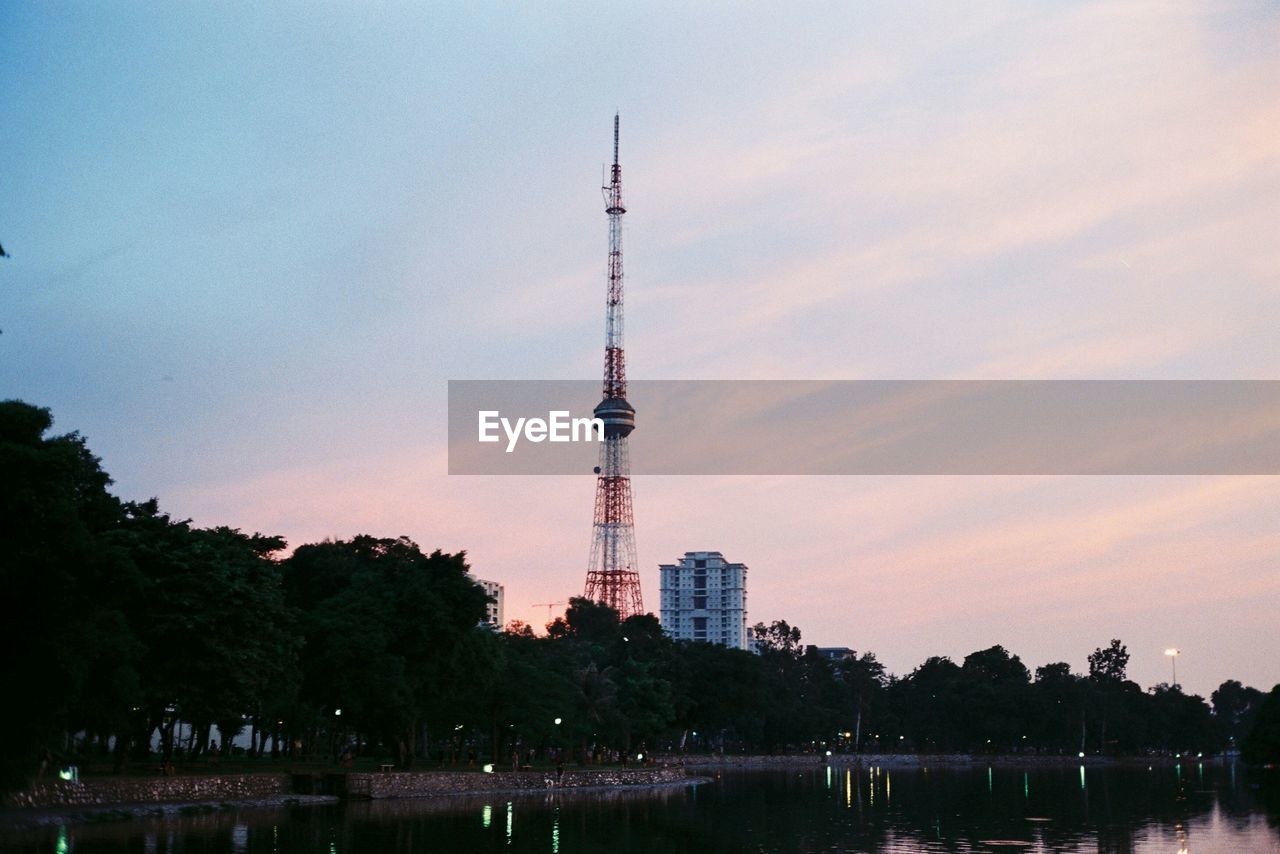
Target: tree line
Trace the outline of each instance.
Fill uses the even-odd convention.
[[[283,538],[173,519],[153,501],[125,502],[110,493],[111,480],[79,434],[53,435],[50,411],[17,401],[0,402],[0,582],[8,612],[0,627],[7,685],[0,721],[11,748],[0,753],[0,786],[22,786],[49,753],[96,752],[110,756],[117,772],[151,758],[154,744],[164,758],[240,743],[249,755],[334,758],[348,751],[388,758],[402,767],[473,761],[504,765],[533,757],[589,761],[674,751],[779,752],[965,751],[1061,753],[1215,752],[1239,746],[1254,761],[1280,760],[1280,685],[1268,694],[1228,680],[1206,700],[1165,684],[1145,691],[1126,677],[1128,652],[1118,639],[1094,651],[1083,674],[1061,661],[1030,670],[1001,645],[974,652],[959,662],[934,656],[904,676],[893,676],[869,652],[832,660],[802,642],[800,629],[779,621],[752,629],[755,652],[669,639],[652,614],[623,619],[603,605],[578,598],[540,635],[518,622],[499,632],[484,626],[488,597],[469,575],[464,553],[424,552],[408,538],[361,537],[301,545],[287,555]]]

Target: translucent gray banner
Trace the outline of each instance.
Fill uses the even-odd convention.
[[[670,475],[927,475],[1030,474],[1047,475],[1122,474],[1145,475],[1280,474],[1280,381],[633,381],[626,396],[636,411],[636,427],[630,438],[631,473]],[[600,447],[585,427],[602,395],[599,381],[449,381],[449,474],[524,475],[592,474]]]

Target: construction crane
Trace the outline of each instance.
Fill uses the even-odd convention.
[[[567,606],[567,602],[554,602],[550,603],[534,603],[531,607],[546,607],[548,610],[547,623],[551,623],[553,620],[553,610],[554,608]]]

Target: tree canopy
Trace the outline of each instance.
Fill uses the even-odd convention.
[[[955,660],[935,655],[901,677],[889,674],[871,651],[831,659],[804,643],[801,629],[781,619],[751,629],[753,652],[671,639],[651,614],[622,619],[605,605],[576,597],[542,635],[519,623],[497,632],[484,624],[487,596],[470,575],[465,553],[426,552],[406,537],[361,536],[300,545],[289,555],[283,538],[172,518],[153,500],[134,503],[111,495],[111,480],[80,435],[53,435],[50,411],[9,400],[0,404],[0,590],[11,609],[0,636],[11,691],[0,711],[12,748],[0,755],[0,788],[19,786],[36,770],[46,749],[61,757],[111,750],[117,770],[157,749],[165,758],[206,752],[216,733],[225,751],[235,738],[247,753],[336,758],[343,750],[379,755],[406,767],[421,761],[523,763],[530,757],[593,761],[667,751],[970,751],[1051,753],[1243,750],[1253,760],[1275,762],[1280,743],[1280,686],[1267,694],[1230,679],[1213,692],[1212,705],[1169,684],[1145,691],[1127,678],[1128,649],[1116,638],[1089,655],[1085,675],[1058,661],[1030,669],[1000,644]]]

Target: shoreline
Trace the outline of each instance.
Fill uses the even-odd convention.
[[[460,803],[485,801],[488,796],[497,795],[520,798],[573,796],[640,796],[647,792],[658,792],[696,786],[714,781],[710,776],[686,775],[680,780],[642,784],[581,786],[565,788],[497,788],[485,790],[459,790],[381,799],[344,799],[334,795],[296,795],[228,801],[199,801],[108,805],[69,809],[49,808],[7,808],[0,811],[0,831],[31,831],[72,824],[87,825],[123,823],[136,820],[210,815],[249,810],[338,805],[345,804],[357,809],[379,812],[396,811],[420,812],[434,805],[451,808]]]
[[[314,794],[295,790],[299,781],[289,774],[229,774],[182,778],[98,778],[79,783],[43,783],[9,796],[0,811],[0,827],[15,829],[226,812],[237,810],[329,805],[344,803],[383,804],[504,795],[558,795],[564,793],[640,792],[700,785],[722,772],[848,768],[932,769],[1175,766],[1180,762],[1222,765],[1233,757],[1135,757],[950,754],[835,754],[829,757],[811,754],[775,755],[693,755],[656,757],[662,765],[637,769],[567,769],[559,782],[548,772],[403,771],[397,772],[360,772],[331,775],[342,783],[339,793]]]
[[[1085,756],[997,754],[835,754],[828,756],[810,754],[782,754],[778,755],[706,755],[659,758],[670,763],[680,762],[686,769],[729,769],[754,770],[837,767],[867,768],[872,767],[909,768],[1054,767],[1101,767],[1174,766],[1181,763],[1224,764],[1234,759],[1220,755],[1202,757],[1138,756]]]
[[[322,794],[312,794],[313,775],[261,774],[232,774],[182,778],[101,778],[78,782],[45,782],[8,796],[0,810],[0,828],[45,827],[68,823],[95,823],[177,815],[194,815],[243,809],[321,805],[450,799],[461,796],[514,795],[639,791],[697,785],[710,780],[674,765],[637,769],[568,769],[558,781],[553,773],[535,772],[414,771],[334,774],[328,779],[333,788]]]

